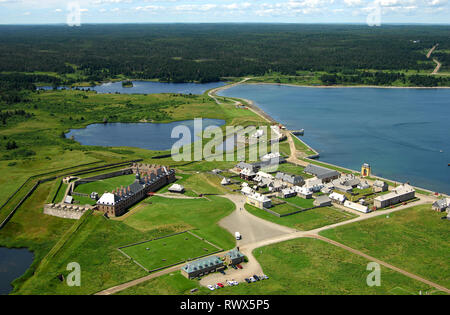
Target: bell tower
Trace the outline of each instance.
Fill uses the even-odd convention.
[[[362,165],[361,172],[362,177],[367,177],[371,175],[371,168],[369,164],[365,163]]]

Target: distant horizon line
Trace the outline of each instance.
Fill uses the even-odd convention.
[[[367,25],[367,23],[361,22],[110,22],[91,22],[87,23],[82,23],[81,26],[84,25],[149,25],[186,24],[198,25],[200,24],[205,25],[234,24],[252,24],[259,25],[257,24],[274,25]],[[376,28],[385,25],[407,26],[412,25],[441,26],[450,26],[450,22],[448,23],[438,23],[418,22],[414,23],[396,22],[387,22],[375,27]],[[15,24],[7,23],[0,23],[0,26],[63,26],[68,24],[62,22],[60,23],[19,23]]]

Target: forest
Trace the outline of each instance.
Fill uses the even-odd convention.
[[[0,90],[32,89],[33,84],[43,82],[53,85],[69,85],[79,82],[97,82],[118,78],[143,79],[155,79],[166,82],[210,82],[229,77],[262,76],[269,72],[275,72],[285,75],[295,75],[300,71],[325,72],[323,83],[354,81],[386,84],[407,70],[430,73],[435,66],[432,60],[426,59],[426,52],[436,43],[440,44],[434,56],[443,62],[443,70],[448,70],[450,45],[449,26],[402,25],[385,25],[375,28],[364,25],[253,24],[107,24],[72,27],[62,25],[0,26]],[[449,84],[448,79],[424,79],[419,75],[413,80],[427,86]],[[381,74],[387,70],[397,72],[393,74]],[[358,73],[350,75],[338,75],[345,72]],[[364,70],[374,70],[376,74],[369,74]]]

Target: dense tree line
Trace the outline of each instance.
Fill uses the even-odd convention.
[[[416,86],[425,86],[429,87],[438,86],[446,86],[450,85],[450,77],[443,77],[428,75],[418,75],[418,74],[407,76],[403,73],[395,72],[375,72],[361,71],[360,73],[347,75],[343,74],[325,74],[320,77],[320,79],[324,85],[347,85],[351,84],[358,85],[366,85],[387,86],[392,85],[397,82],[399,82],[405,85]]]
[[[84,78],[67,77],[65,84],[70,84],[78,80],[89,81],[99,81],[123,75],[138,79],[159,79],[173,82],[196,81],[204,82],[217,81],[221,77],[253,75],[261,75],[273,71],[288,75],[294,75],[301,70],[334,72],[351,71],[357,69],[393,70],[412,69],[432,69],[423,52],[437,42],[448,45],[448,26],[387,26],[372,28],[362,25],[295,25],[235,24],[137,25],[84,25],[78,28],[63,26],[0,26],[0,72],[12,71],[29,72],[54,72],[61,75],[77,72]],[[391,79],[381,76],[380,82]]]

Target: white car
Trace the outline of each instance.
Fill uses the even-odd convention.
[[[252,282],[256,282],[256,279],[254,277],[250,277],[249,280]]]
[[[211,285],[207,285],[208,289],[212,291],[216,289]]]
[[[238,285],[239,283],[240,282],[234,281],[232,281],[233,285]]]
[[[233,286],[235,284],[231,281],[227,281],[227,283],[229,286]]]
[[[220,286],[217,284],[215,284],[214,288],[216,289],[220,289]]]
[[[269,279],[269,277],[268,276],[264,274],[264,276],[263,274],[261,278],[264,279]]]

